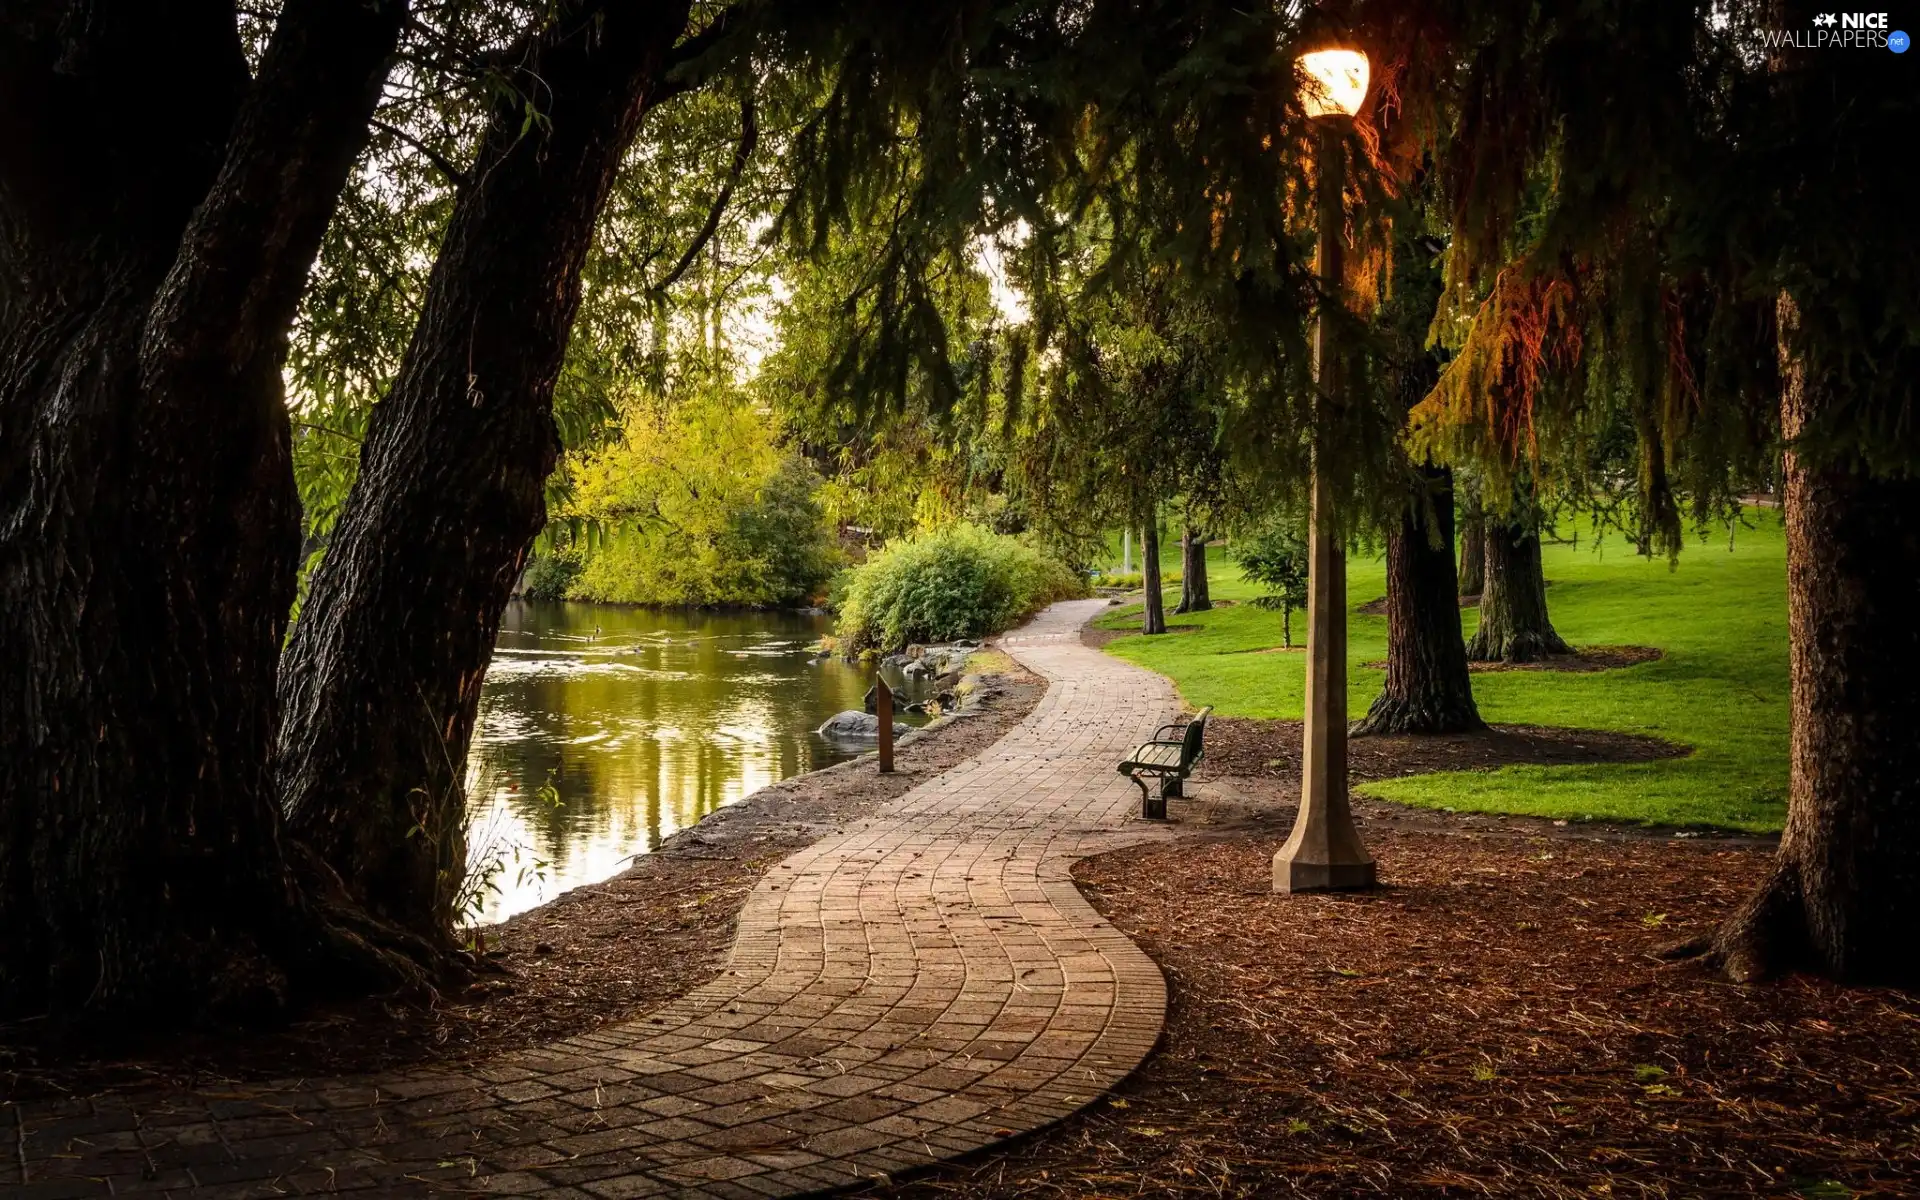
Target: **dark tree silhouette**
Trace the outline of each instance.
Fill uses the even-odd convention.
[[[0,252],[8,282],[0,320],[0,616],[0,924],[0,1010],[115,1012],[153,1020],[214,1006],[271,1003],[289,988],[410,976],[410,966],[381,945],[404,945],[334,904],[337,884],[285,854],[272,776],[275,669],[293,591],[299,533],[280,369],[305,277],[366,129],[407,11],[395,0],[287,0],[255,76],[250,79],[231,7],[187,0],[73,4],[45,1],[8,6],[0,47]]]
[[[580,278],[598,219],[624,155],[648,109],[682,89],[667,73],[702,47],[703,40],[676,49],[691,9],[683,3],[575,5],[512,57],[520,89],[499,98],[455,209],[406,361],[388,397],[376,409],[357,478],[288,649],[280,687],[285,709],[280,774],[292,829],[342,875],[373,911],[435,940],[451,933],[454,899],[465,872],[463,771],[481,686],[506,602],[546,517],[544,487],[560,452],[551,401],[580,297]],[[542,134],[528,136],[523,94],[543,97]]]

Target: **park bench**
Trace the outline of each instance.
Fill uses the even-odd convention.
[[[1183,797],[1182,782],[1203,757],[1205,727],[1212,707],[1205,707],[1190,719],[1165,725],[1156,730],[1152,739],[1133,748],[1118,766],[1119,773],[1127,776],[1141,789],[1143,798],[1142,816],[1147,819],[1166,819],[1166,799]],[[1148,778],[1159,779],[1158,796],[1149,790]]]

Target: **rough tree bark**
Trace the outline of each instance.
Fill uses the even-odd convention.
[[[10,6],[0,38],[0,251],[9,283],[0,332],[0,658],[9,670],[0,710],[0,1009],[118,1014],[153,1023],[215,1008],[270,1002],[349,963],[386,977],[405,968],[363,939],[346,913],[317,909],[284,854],[272,784],[275,664],[295,577],[298,523],[280,378],[287,332],[309,267],[368,123],[406,12],[402,2],[288,0],[255,79],[249,81],[230,5],[207,0],[77,3],[45,0]]]
[[[1773,873],[1710,939],[1677,949],[1708,952],[1735,980],[1748,981],[1807,968],[1844,980],[1912,985],[1920,982],[1914,938],[1920,915],[1920,685],[1920,480],[1876,479],[1845,464],[1812,467],[1788,453],[1784,505],[1787,532],[1792,728],[1788,815]],[[1811,404],[1835,400],[1810,394],[1803,372],[1790,362],[1784,368],[1782,432],[1793,438],[1812,416]],[[1781,327],[1790,328],[1795,318],[1791,302],[1782,299]]]
[[[409,352],[390,393],[375,409],[357,480],[311,587],[282,668],[281,783],[292,829],[342,875],[372,912],[434,940],[447,938],[464,869],[463,776],[479,694],[506,600],[545,517],[544,486],[560,450],[550,402],[580,298],[580,277],[599,212],[645,111],[683,86],[667,79],[692,6],[680,3],[571,5],[516,58],[520,86],[543,110],[531,133],[517,97],[499,101],[450,222]]]
[[[1163,587],[1160,563],[1158,516],[1155,511],[1143,522],[1142,547],[1143,580],[1145,604],[1143,616],[1143,634],[1151,635],[1164,634],[1166,630]]]
[[[1487,525],[1477,492],[1470,490],[1463,499],[1458,537],[1460,547],[1459,564],[1456,591],[1460,597],[1481,596],[1485,587],[1485,552]]]
[[[1487,519],[1485,545],[1486,577],[1479,610],[1480,624],[1465,653],[1469,661],[1534,662],[1551,655],[1572,654],[1572,648],[1559,637],[1549,621],[1539,536],[1529,523]]]
[[[1182,528],[1182,575],[1181,598],[1174,612],[1181,613],[1205,611],[1212,608],[1207,574],[1206,539],[1204,532],[1189,525]]]
[[[1424,467],[1417,473],[1426,486],[1410,498],[1399,524],[1389,532],[1387,555],[1388,660],[1385,688],[1352,732],[1357,735],[1451,733],[1485,728],[1473,697],[1466,649],[1461,633],[1453,549],[1453,492],[1451,471],[1443,467]]]

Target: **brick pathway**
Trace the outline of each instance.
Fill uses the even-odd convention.
[[[1122,1079],[1148,1054],[1160,1031],[1166,995],[1159,969],[1085,903],[1068,876],[1073,860],[1160,832],[1131,820],[1139,793],[1113,770],[1123,751],[1172,714],[1176,700],[1163,679],[1080,645],[1076,630],[1103,602],[1059,603],[1003,643],[1051,686],[1034,713],[985,753],[919,786],[875,816],[788,859],[765,878],[746,904],[726,973],[654,1014],[470,1069],[0,1107],[0,1196],[24,1198],[136,1194],[232,1198],[338,1192],[573,1197],[762,1197],[810,1194],[925,1166],[1058,1121]]]

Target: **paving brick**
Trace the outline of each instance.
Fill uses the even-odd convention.
[[[583,1185],[582,1190],[605,1200],[633,1200],[670,1194],[673,1189],[670,1185],[649,1176],[636,1174],[615,1177],[591,1182]]]

